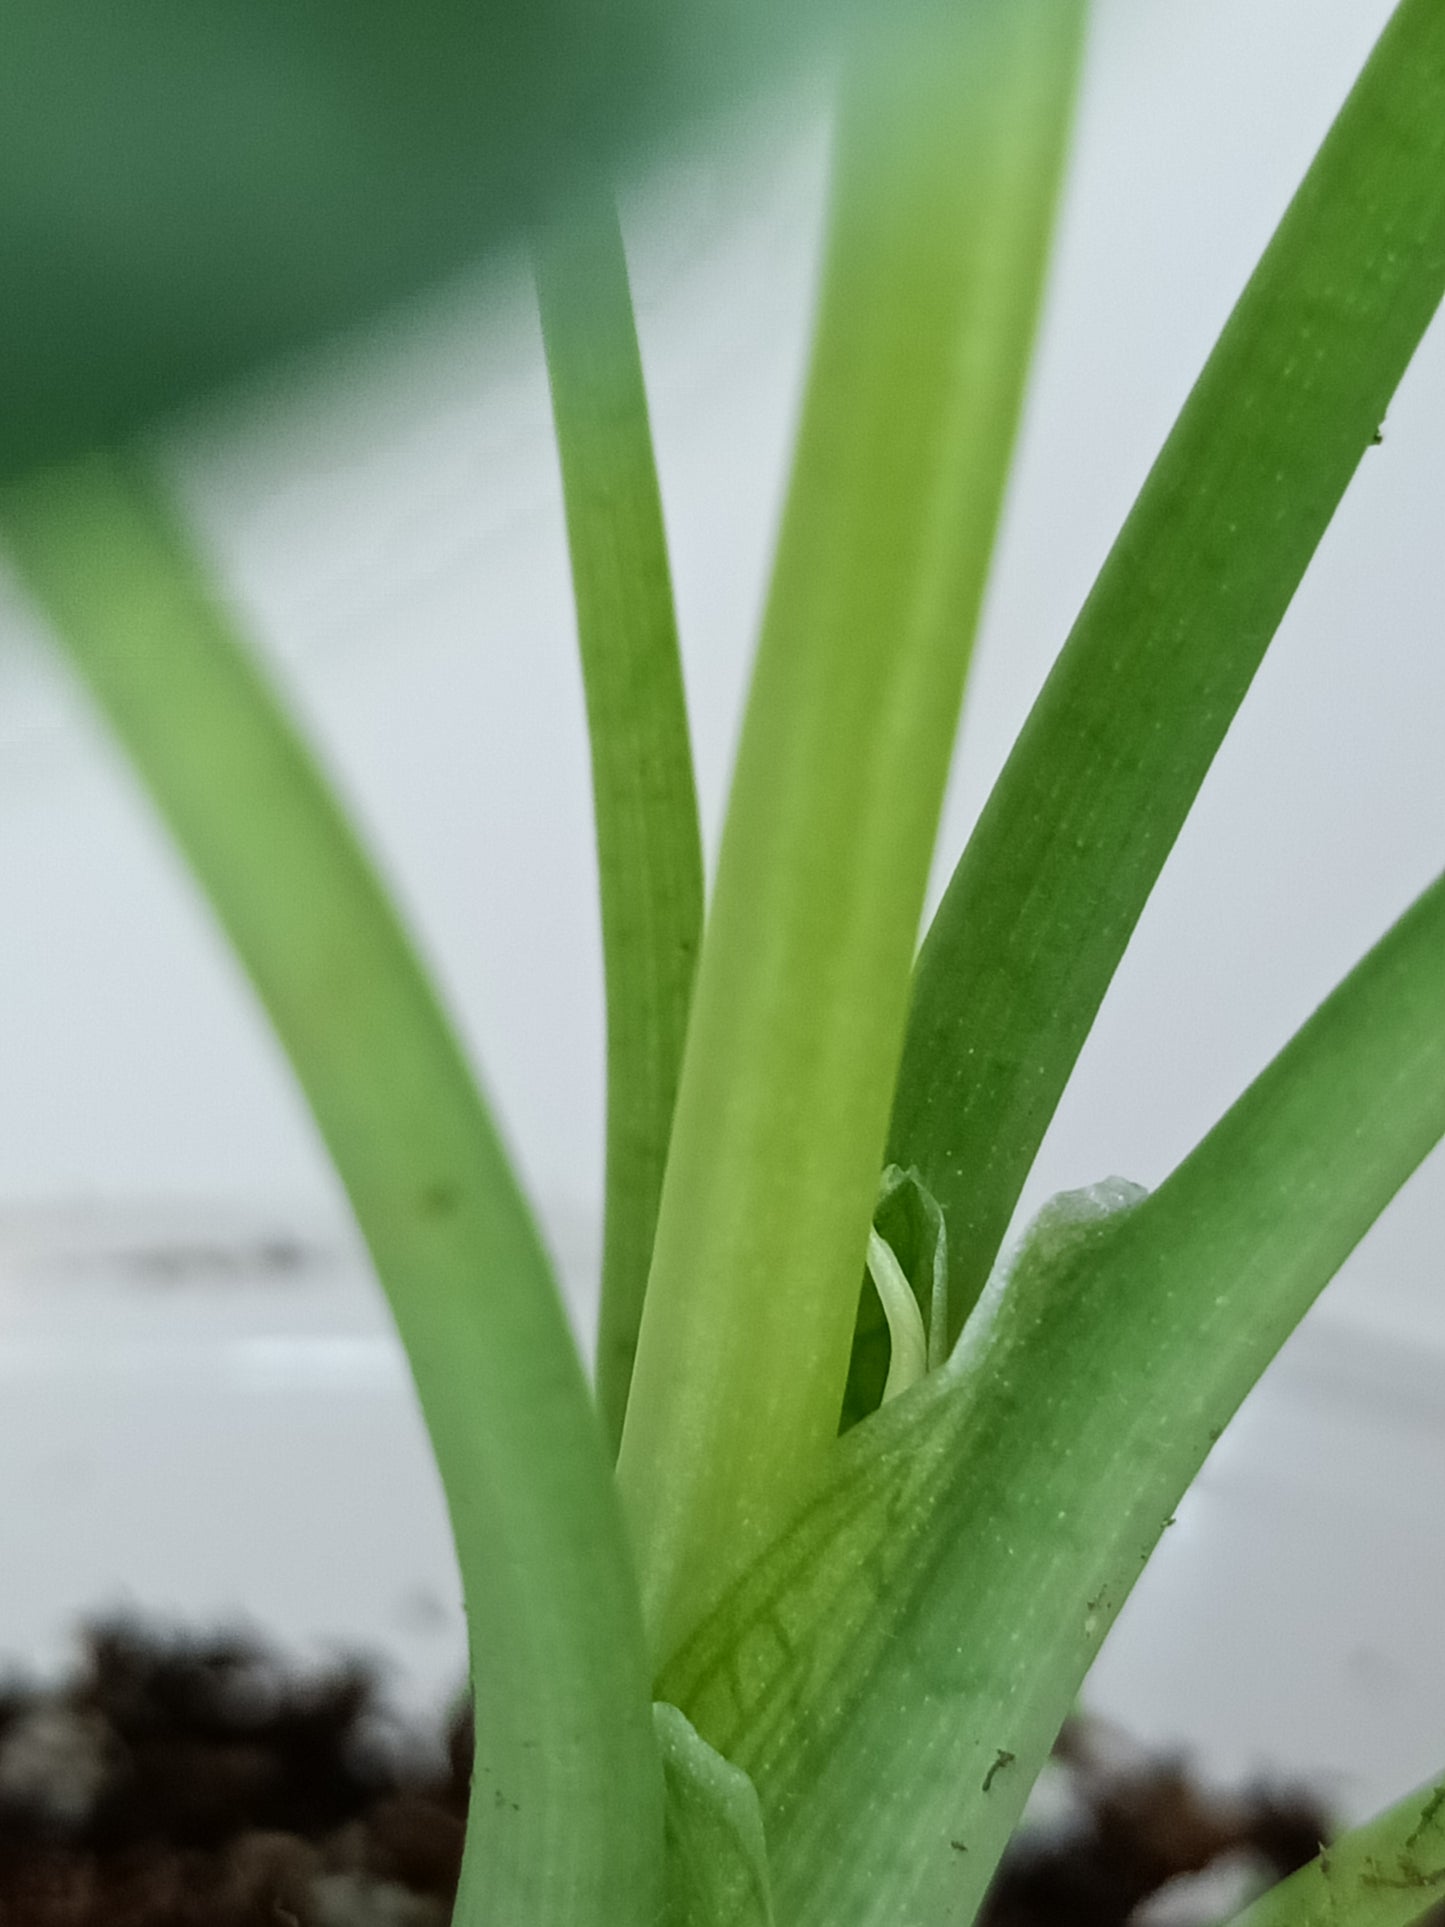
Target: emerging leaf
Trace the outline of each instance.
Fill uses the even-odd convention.
[[[773,1927],[765,1837],[756,1791],[748,1776],[710,1747],[678,1708],[665,1702],[654,1705],[654,1721],[664,1770],[667,1862],[667,1927]]]
[[[927,1370],[936,1369],[946,1358],[949,1345],[947,1305],[948,1259],[945,1224],[940,1206],[915,1170],[889,1165],[883,1173],[873,1219],[874,1234],[894,1258],[916,1301]],[[895,1350],[871,1255],[860,1298],[852,1359],[840,1430],[846,1430],[878,1407],[884,1395]]]

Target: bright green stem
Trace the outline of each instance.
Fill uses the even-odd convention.
[[[1232,1921],[1229,1927],[1409,1927],[1445,1899],[1445,1782],[1445,1778],[1411,1794],[1370,1821],[1346,1833],[1304,1867],[1272,1888]]]
[[[659,1656],[673,1646],[813,1484],[836,1433],[930,851],[1017,418],[1039,297],[1080,37],[1077,0],[1017,0],[1016,5],[955,8],[952,23],[924,40],[889,34],[855,58],[842,108],[823,299],[800,438],[700,968],[619,1473],[641,1563],[648,1626]]]
[[[661,505],[623,246],[614,204],[591,204],[538,251],[537,282],[563,482],[591,747],[607,995],[607,1151],[604,1247],[596,1377],[599,1407],[615,1451],[620,1441],[652,1251],[703,914],[702,858],[687,719]]]
[[[1403,0],[1236,308],[1117,541],[976,828],[922,950],[890,1137],[890,1159],[919,1169],[948,1223],[951,1325],[955,1335],[987,1276],[1044,1132],[1138,917],[1239,703],[1445,289],[1445,9],[1438,0]]]
[[[496,1134],[425,978],[339,807],[245,651],[165,502],[123,458],[102,457],[7,490],[0,499],[0,534],[188,857],[273,1021],[348,1191],[409,1354],[450,1508],[467,1599],[477,1720],[475,1788],[458,1921],[468,1927],[653,1927],[661,1897],[662,1792],[636,1595],[601,1438],[546,1260]]]

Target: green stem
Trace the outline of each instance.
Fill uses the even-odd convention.
[[[537,282],[563,482],[591,747],[607,996],[607,1149],[605,1229],[596,1378],[599,1406],[614,1449],[620,1443],[649,1269],[702,923],[702,860],[687,718],[661,505],[623,246],[614,205],[607,199],[549,236],[537,259]]]
[[[471,1927],[654,1927],[661,1883],[661,1786],[635,1591],[598,1428],[545,1257],[497,1136],[426,980],[340,809],[243,648],[167,506],[125,459],[103,456],[4,491],[0,533],[192,865],[271,1017],[349,1194],[409,1354],[450,1508],[467,1601],[477,1719],[475,1790],[457,1921]]]
[[[1445,8],[1436,0],[1403,0],[1258,266],[1155,465],[986,806],[922,949],[890,1136],[890,1159],[917,1167],[948,1219],[951,1331],[956,1335],[988,1274],[1040,1142],[1137,919],[1250,681],[1445,289]]]
[[[1370,1821],[1344,1834],[1310,1863],[1268,1891],[1231,1922],[1229,1927],[1408,1927],[1439,1906],[1445,1895],[1445,1782],[1444,1778],[1411,1794]]]
[[[964,7],[922,43],[901,31],[867,46],[853,64],[838,132],[830,239],[812,372],[699,974],[619,1473],[639,1552],[648,1625],[660,1656],[676,1643],[815,1481],[836,1434],[931,846],[1015,428],[1043,273],[1081,29],[1076,0],[1023,0],[1008,7]]]

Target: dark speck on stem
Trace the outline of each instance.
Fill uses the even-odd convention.
[[[418,1205],[422,1214],[429,1218],[439,1218],[451,1215],[456,1211],[461,1201],[461,1186],[452,1179],[440,1179],[423,1188],[418,1197]]]

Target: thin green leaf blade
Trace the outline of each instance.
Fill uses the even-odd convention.
[[[834,1477],[679,1654],[661,1682],[712,1744],[750,1773],[764,1808],[778,1914],[802,1927],[925,1927],[972,1918],[1046,1753],[1103,1638],[1185,1490],[1238,1404],[1336,1268],[1445,1130],[1445,877],[1403,917],[1152,1197],[1116,1187],[1059,1201],[1042,1214],[1011,1267],[996,1273],[948,1366],[839,1441]]]
[[[1351,1830],[1325,1848],[1316,1859],[1268,1891],[1231,1922],[1229,1927],[1407,1927],[1438,1908],[1445,1893],[1445,1782],[1445,1777],[1411,1794],[1365,1824]]]
[[[950,1240],[950,1306],[955,1334],[987,1277],[1036,1151],[1138,917],[1237,707],[1445,289],[1445,13],[1436,0],[1402,1],[1251,280],[1120,535],[970,840],[920,955],[888,1155],[917,1168],[946,1211]]]
[[[1015,428],[1043,269],[1080,35],[1076,0],[1022,0],[1021,5],[958,8],[936,38],[870,41],[855,57],[839,130],[830,244],[809,390],[698,977],[619,1476],[639,1552],[645,1605],[659,1656],[672,1648],[820,1475],[837,1428],[930,851]]]
[[[275,1026],[352,1201],[411,1360],[452,1517],[469,1613],[477,1734],[473,1806],[457,1918],[466,1927],[653,1926],[661,1896],[662,1798],[637,1600],[602,1441],[546,1259],[487,1112],[390,905],[322,777],[245,652],[167,505],[131,464],[106,456],[0,494],[0,536],[148,788],[209,897]]]
[[[654,1715],[665,1780],[668,1889],[666,1927],[773,1927],[765,1836],[756,1791],[744,1773],[707,1744],[677,1707],[658,1702]]]
[[[561,466],[590,736],[607,994],[607,1146],[603,1268],[596,1379],[599,1407],[614,1450],[620,1442],[652,1251],[703,914],[702,854],[686,708],[663,518],[624,251],[615,208],[611,201],[593,203],[550,234],[538,253],[537,284]]]

